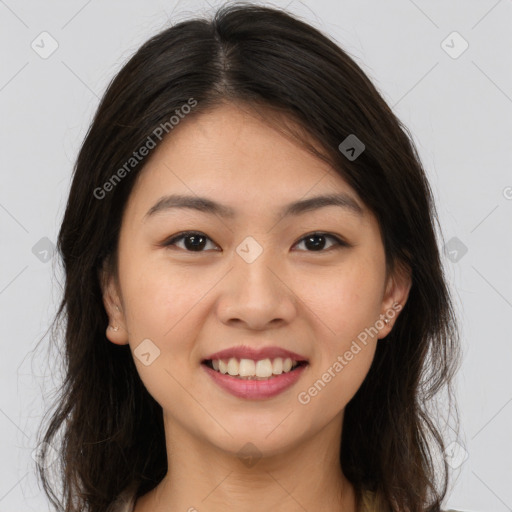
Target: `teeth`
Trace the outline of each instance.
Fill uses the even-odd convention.
[[[222,374],[226,374],[227,372],[227,364],[222,360],[218,360],[219,370]]]
[[[265,359],[256,361],[248,359],[244,359],[230,358],[227,362],[221,359],[217,360],[212,360],[212,365],[215,370],[223,374],[228,374],[232,376],[237,376],[243,378],[256,378],[263,379],[291,371],[299,363],[289,358],[285,358]]]
[[[283,372],[283,359],[281,358],[276,358],[273,362],[273,374],[279,375],[280,374]]]
[[[227,372],[229,375],[234,376],[238,375],[239,370],[239,366],[238,362],[235,358],[231,358],[228,363],[227,368]]]
[[[257,361],[256,366],[256,376],[259,377],[269,377],[272,375],[273,369],[272,363],[270,359],[264,359],[266,360],[261,360]]]
[[[256,365],[254,361],[252,360],[246,359],[242,359],[239,364],[238,367],[238,375],[245,377],[248,376],[255,376],[256,374]]]

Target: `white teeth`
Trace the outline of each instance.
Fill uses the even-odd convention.
[[[226,374],[227,372],[227,364],[222,360],[218,360],[219,368],[219,369],[222,374]]]
[[[281,358],[276,358],[273,362],[273,374],[278,375],[282,373],[283,371],[283,359]]]
[[[241,359],[239,364],[239,368],[238,373],[241,376],[252,376],[257,375],[256,366],[255,362],[253,360],[245,359]]]
[[[230,358],[230,359],[227,366],[227,371],[229,375],[233,376],[238,375],[239,368],[239,364],[236,358]]]
[[[269,358],[264,360],[261,360],[257,361],[256,366],[256,376],[259,377],[270,377],[272,374],[272,363]]]
[[[212,360],[213,369],[223,374],[228,374],[232,376],[238,376],[242,378],[256,378],[263,379],[291,371],[299,363],[289,358],[284,359],[279,357],[272,360],[268,358],[256,361],[248,359],[243,359],[231,358],[227,361],[222,359]]]

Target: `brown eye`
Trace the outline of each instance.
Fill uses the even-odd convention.
[[[163,244],[167,247],[174,245],[178,242],[184,240],[184,247],[179,247],[184,249],[189,252],[204,252],[203,250],[208,240],[212,240],[204,234],[200,232],[184,232],[172,238]]]
[[[334,248],[349,247],[349,244],[345,242],[336,236],[326,233],[320,232],[316,232],[307,235],[301,239],[299,243],[305,243],[306,252],[326,252]],[[189,231],[178,234],[162,244],[166,247],[175,246],[189,252],[204,252],[205,247],[211,239],[201,232]],[[326,240],[331,240],[331,244],[326,248],[327,243]],[[177,244],[183,241],[183,246],[178,246]]]
[[[307,235],[301,239],[300,243],[304,243],[308,250],[307,252],[325,252],[326,250],[325,248],[326,244],[325,240],[330,239],[334,241],[328,248],[327,250],[332,248],[343,247],[347,247],[349,245],[336,236],[321,232],[317,232]]]

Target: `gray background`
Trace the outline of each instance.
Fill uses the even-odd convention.
[[[503,512],[512,510],[512,381],[511,376],[512,351],[508,322],[512,315],[511,242],[512,184],[510,139],[512,124],[512,0],[450,1],[401,0],[385,1],[282,1],[272,4],[286,7],[336,39],[370,77],[397,114],[411,130],[432,185],[448,249],[443,253],[447,277],[453,291],[460,320],[464,357],[456,382],[461,421],[461,437],[446,429],[447,440],[456,443],[448,454],[453,470],[453,484],[445,507],[463,510]],[[62,272],[51,252],[64,209],[73,162],[105,87],[121,66],[144,41],[172,21],[212,11],[207,2],[81,0],[45,2],[14,0],[0,0],[0,107],[1,111],[0,190],[0,320],[2,328],[0,367],[0,511],[49,510],[36,482],[32,454],[36,444],[36,428],[50,401],[42,397],[59,383],[58,355],[34,348],[48,327],[60,298]],[[45,59],[40,53],[51,50],[52,38],[59,47]],[[469,47],[459,55],[466,40]]]

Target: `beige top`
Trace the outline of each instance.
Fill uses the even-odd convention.
[[[135,503],[135,493],[126,488],[110,506],[107,512],[133,512]],[[360,512],[378,512],[375,503],[375,493],[367,490],[363,492],[362,506]],[[461,512],[456,510],[451,509],[443,512]]]
[[[107,510],[107,512],[133,512],[134,507],[136,498],[135,497],[135,492],[130,488],[124,490],[110,506]]]

